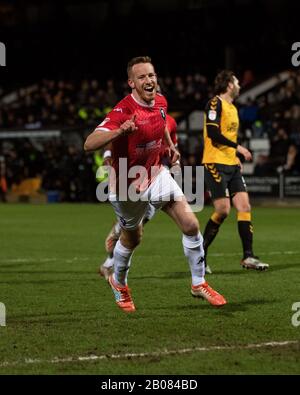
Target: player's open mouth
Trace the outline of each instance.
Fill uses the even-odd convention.
[[[150,87],[145,87],[144,90],[149,93],[152,93],[154,90],[154,86],[148,86]]]

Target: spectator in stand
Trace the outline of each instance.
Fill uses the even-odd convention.
[[[101,85],[100,81],[93,79],[85,79],[77,83],[64,80],[53,80],[43,79],[42,81],[26,88],[22,88],[15,92],[16,100],[9,104],[2,106],[0,116],[0,127],[10,128],[21,127],[19,128],[37,129],[45,127],[51,127],[85,125],[93,126],[94,120],[105,116],[122,96],[126,96],[129,92],[127,83],[123,82],[117,83],[110,78]],[[160,79],[162,90],[168,97],[171,106],[184,106],[184,110],[201,107],[202,103],[206,102],[209,89],[206,78],[197,72],[195,75],[178,76],[174,79],[170,76]]]
[[[294,175],[299,175],[300,173],[300,129],[295,133],[294,133],[290,136],[291,142],[288,150],[286,162],[283,166],[278,169],[278,171],[284,171],[290,173]]]
[[[242,124],[242,128],[244,129],[251,128],[254,123],[258,118],[258,107],[256,103],[252,100],[249,98],[247,101],[246,105],[242,106],[239,111],[240,120]]]
[[[252,84],[255,80],[255,78],[252,70],[248,69],[244,71],[241,83],[241,87],[244,88],[245,88]]]
[[[285,129],[281,127],[277,131],[275,135],[271,140],[270,154],[269,156],[268,163],[270,167],[270,170],[276,171],[276,169],[280,166],[284,165],[286,163],[288,151],[289,151],[290,141],[289,137]]]
[[[256,176],[264,176],[269,175],[270,167],[268,163],[268,156],[266,155],[258,155],[255,165],[253,174]]]

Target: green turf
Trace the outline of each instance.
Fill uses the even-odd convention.
[[[240,374],[245,373],[300,374],[300,343],[279,347],[267,347],[246,350],[242,347],[250,343],[300,340],[300,327],[292,327],[292,304],[300,301],[300,230],[300,210],[295,208],[255,208],[252,215],[255,228],[255,252],[272,266],[267,273],[242,270],[239,264],[241,250],[234,213],[227,219],[210,250],[210,265],[215,273],[206,279],[228,299],[228,305],[221,309],[214,309],[205,302],[191,298],[188,265],[182,253],[181,236],[175,225],[163,213],[159,213],[146,227],[143,242],[135,253],[129,279],[137,309],[135,314],[127,315],[116,307],[110,287],[96,273],[98,265],[105,257],[103,241],[113,222],[113,213],[110,205],[0,205],[0,302],[5,303],[7,311],[7,327],[0,327],[0,373],[5,374],[198,374]],[[196,351],[180,355],[152,355],[143,358],[105,359],[97,361],[49,363],[52,359],[94,355],[137,353],[189,349],[212,346],[233,347],[229,350],[216,350]],[[203,228],[212,210],[208,208],[198,215]],[[41,359],[39,363],[25,363],[26,358]]]

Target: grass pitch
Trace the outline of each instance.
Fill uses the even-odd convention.
[[[103,241],[113,222],[113,211],[109,205],[40,205],[0,205],[0,301],[6,305],[6,327],[0,327],[0,373],[5,374],[260,374],[300,374],[300,328],[292,325],[292,304],[300,301],[300,210],[295,208],[253,208],[255,251],[263,261],[271,264],[268,272],[246,271],[239,266],[241,248],[234,212],[227,218],[210,250],[209,262],[214,272],[207,281],[227,298],[228,305],[221,309],[215,309],[206,302],[191,298],[189,268],[182,251],[180,231],[164,213],[159,213],[146,227],[143,241],[135,253],[129,277],[129,282],[137,309],[136,313],[127,316],[115,304],[111,289],[97,273],[98,266],[105,258]],[[212,211],[210,207],[198,214],[202,230]],[[283,346],[263,346],[264,342],[297,341]],[[147,355],[125,358],[125,353]],[[260,348],[247,348],[249,344],[260,344]],[[101,359],[90,360],[92,354]],[[113,354],[119,358],[104,358]],[[78,362],[77,357],[88,357]],[[163,354],[166,350],[175,352]]]

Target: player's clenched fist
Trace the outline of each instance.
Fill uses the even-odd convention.
[[[122,132],[122,134],[127,135],[137,130],[137,128],[135,124],[136,115],[134,114],[130,119],[125,121],[120,127],[120,129]]]

